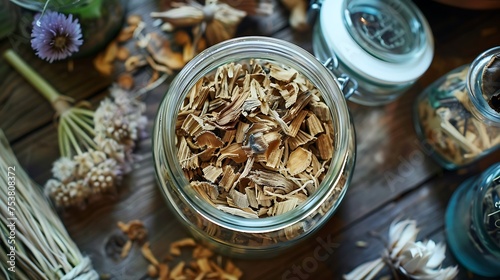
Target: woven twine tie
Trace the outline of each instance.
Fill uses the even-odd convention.
[[[84,257],[80,263],[75,267],[67,274],[62,277],[61,280],[98,280],[99,276],[97,272],[93,269],[92,264],[89,257]]]

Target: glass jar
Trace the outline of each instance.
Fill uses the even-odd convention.
[[[481,54],[469,65],[459,67],[451,71],[427,87],[418,98],[414,110],[414,118],[417,134],[427,151],[440,164],[445,168],[451,170],[463,167],[476,161],[500,147],[500,113],[496,112],[488,103],[492,96],[492,90],[488,93],[484,92],[483,87],[488,84],[497,90],[500,90],[500,85],[488,82],[489,78],[482,73],[492,72],[487,70],[489,63],[496,55],[500,54],[500,47],[495,47]]]
[[[344,91],[352,96],[348,100],[364,105],[380,105],[389,103],[403,94],[428,68],[433,58],[434,48],[432,33],[427,21],[417,7],[410,0],[325,0],[317,1],[321,6],[318,18],[314,27],[313,40],[313,49],[316,56],[332,70],[339,79]]]
[[[24,8],[31,10],[41,12],[44,8],[47,1],[47,10],[55,11],[67,14],[72,14],[79,20],[82,30],[83,43],[78,52],[71,57],[79,57],[93,54],[102,49],[117,35],[121,28],[124,20],[125,10],[122,0],[60,0],[56,1],[36,0],[10,0],[14,3]]]
[[[462,265],[475,274],[488,277],[500,277],[500,162],[493,165],[482,173],[480,176],[471,178],[462,183],[453,194],[448,205],[445,218],[446,232],[449,245],[451,250]]]
[[[309,53],[296,45],[277,39],[265,37],[244,37],[226,41],[205,50],[188,63],[175,78],[160,105],[155,122],[153,141],[153,152],[156,172],[159,183],[169,205],[194,236],[221,253],[242,257],[258,256],[262,257],[271,256],[287,248],[310,235],[324,224],[336,210],[345,194],[350,181],[355,161],[355,136],[353,124],[343,95],[333,74]],[[288,212],[274,216],[252,219],[233,215],[222,211],[207,202],[190,187],[177,158],[176,136],[175,132],[178,114],[186,96],[191,89],[201,78],[213,73],[220,66],[233,62],[246,62],[255,59],[260,59],[295,69],[316,86],[329,109],[336,137],[333,142],[334,152],[329,168],[317,190],[301,204]]]

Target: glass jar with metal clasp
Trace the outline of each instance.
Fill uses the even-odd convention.
[[[318,0],[311,3],[311,10],[316,10],[316,17],[313,36],[313,49],[316,57],[326,65],[337,76],[345,95],[352,101],[364,105],[373,106],[386,104],[392,102],[404,93],[428,68],[432,60],[434,51],[434,44],[431,30],[425,18],[418,8],[409,0]]]

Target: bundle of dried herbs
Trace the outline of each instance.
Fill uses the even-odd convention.
[[[83,206],[92,198],[98,198],[105,194],[114,194],[123,174],[130,171],[133,160],[133,152],[136,142],[144,132],[147,119],[142,115],[146,105],[134,98],[127,92],[117,87],[111,87],[111,98],[104,99],[95,111],[85,108],[91,106],[84,102],[72,106],[69,98],[59,93],[32,69],[16,54],[12,50],[8,50],[4,55],[7,61],[38,89],[43,96],[52,103],[58,118],[58,141],[61,157],[54,162],[52,170],[53,178],[47,181],[45,188],[47,195],[51,197],[57,205],[62,207]]]
[[[17,160],[3,132],[0,129],[0,169],[2,173],[0,181],[5,188],[0,194],[0,230],[3,237],[0,242],[0,259],[2,263],[1,270],[4,279],[99,279],[98,275],[93,269],[89,258],[82,255],[76,245],[71,239],[59,218],[41,191],[40,187],[33,182]]]
[[[176,130],[179,162],[191,186],[204,199],[218,209],[241,217],[254,218],[280,215],[297,207],[318,189],[328,170],[334,151],[334,132],[332,119],[328,106],[322,101],[321,94],[313,84],[296,70],[267,61],[255,59],[247,62],[225,64],[219,67],[212,73],[199,80],[186,97],[178,115]]]

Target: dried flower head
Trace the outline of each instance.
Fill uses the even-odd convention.
[[[46,13],[36,15],[33,22],[33,27],[31,37],[31,44],[37,55],[41,58],[50,62],[63,59],[78,51],[80,46],[83,44],[81,27],[78,20],[73,18],[71,14],[67,16],[63,14],[51,11],[44,12]]]
[[[71,177],[75,171],[76,163],[69,158],[67,157],[61,157],[53,163],[52,172],[55,178],[61,181],[65,181]]]
[[[445,258],[445,245],[440,243],[438,244],[431,240],[423,242],[415,240],[419,231],[416,225],[416,221],[410,220],[406,220],[398,222],[393,222],[390,227],[389,232],[389,242],[383,256],[373,261],[362,264],[349,273],[344,275],[344,279],[354,280],[355,279],[366,279],[364,280],[374,279],[386,264],[390,265],[394,271],[399,271],[412,279],[445,280],[450,280],[455,278],[458,273],[457,267],[449,267],[443,268],[442,263]]]

